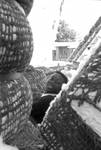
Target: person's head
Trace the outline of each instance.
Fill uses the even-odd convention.
[[[48,80],[46,84],[46,93],[51,93],[58,94],[60,91],[63,83],[67,83],[68,81],[67,77],[65,75],[58,71],[57,71],[53,73]]]

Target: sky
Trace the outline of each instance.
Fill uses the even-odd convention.
[[[83,36],[87,33],[88,33],[88,31],[91,27],[96,21],[97,19],[101,14],[101,1],[97,0],[65,0],[64,2],[62,16],[66,21],[66,22],[70,24],[71,26],[72,27]]]
[[[30,14],[28,18],[29,21],[32,29],[34,41],[34,50],[32,58],[31,63],[33,66],[46,66],[51,65],[52,55],[52,49],[54,49],[54,46],[53,48],[52,44],[56,37],[58,23],[59,21],[59,19],[64,19],[69,25],[72,28],[81,36],[79,37],[84,37],[89,31],[89,30],[94,23],[101,14],[101,1],[97,0],[64,0],[64,4],[62,10],[61,16],[58,14],[60,13],[59,11],[61,0],[34,0],[34,4]],[[55,28],[53,31],[52,28],[52,27],[55,21]]]

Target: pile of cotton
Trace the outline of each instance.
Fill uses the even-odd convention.
[[[2,137],[0,135],[0,150],[18,150],[18,148],[7,145],[4,143]]]

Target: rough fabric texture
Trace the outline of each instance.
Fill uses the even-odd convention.
[[[28,71],[28,81],[23,74],[18,75],[17,71],[18,72],[22,72],[26,69],[29,64],[32,55],[33,47],[33,43],[31,30],[25,14],[21,11],[15,1],[11,0],[1,0],[0,3],[0,61],[0,125],[0,133],[2,136],[5,143],[13,146],[17,146],[21,150],[36,150],[45,149],[47,145],[48,150],[86,150],[101,150],[101,139],[91,128],[87,126],[84,120],[75,112],[71,106],[71,102],[76,99],[79,103],[79,108],[85,100],[91,105],[100,111],[101,109],[100,103],[101,97],[101,88],[100,84],[101,74],[101,45],[99,48],[95,46],[95,50],[93,46],[94,55],[87,60],[85,64],[74,79],[69,82],[66,89],[60,92],[51,104],[43,120],[40,125],[32,124],[29,120],[31,110],[33,101],[32,94],[35,90],[35,84],[40,90],[40,84],[43,90],[42,83],[38,84],[37,82],[40,81],[41,83],[40,76],[43,73],[38,70],[36,72],[30,69]],[[64,78],[59,72],[53,79],[52,86],[56,85],[55,92],[58,91],[56,88],[63,83],[66,83]],[[32,1],[22,0],[23,1],[17,0],[24,9],[27,15],[30,12]],[[84,44],[84,50],[88,46],[92,39],[92,37],[86,41],[89,41]],[[98,22],[98,28],[101,29],[101,28]],[[53,84],[53,83],[57,81],[57,83]],[[28,7],[25,5],[28,4]],[[92,44],[91,47],[92,50]]]
[[[39,67],[35,67],[38,69],[44,70],[43,71],[46,75],[47,76],[53,73],[55,71],[52,69],[47,67],[41,66]]]
[[[44,72],[42,71],[44,70],[34,68],[33,66],[29,65],[25,71],[24,74],[25,78],[26,77],[30,84],[33,96],[33,103],[34,103],[38,102],[41,96],[45,91],[46,83],[46,76]]]
[[[42,149],[44,146],[44,142],[36,125],[32,124],[29,120],[30,113],[32,108],[33,99],[32,98],[31,88],[28,81],[26,79],[22,74],[18,79],[10,80],[5,80],[0,82],[0,98],[1,96],[0,105],[0,136],[1,134],[5,143],[13,146],[17,146],[19,149],[22,148],[26,149],[29,148],[29,150],[32,148],[33,150]]]
[[[15,0],[0,0],[0,39],[0,73],[5,74],[10,72],[19,71],[23,71],[30,62],[32,56],[33,48],[33,41],[31,29],[28,21],[26,17],[23,13],[18,7],[15,2]]]
[[[27,121],[24,125],[23,123],[23,128],[21,129],[20,130],[16,135],[16,138],[11,140],[13,141],[11,142],[10,143],[10,144],[15,145],[20,149],[29,150],[44,150],[46,143],[43,139],[36,124],[33,124],[29,121]]]
[[[34,0],[16,0],[23,8],[26,14],[26,16],[28,16],[32,8]]]
[[[45,143],[41,136],[38,128],[36,124],[32,124],[29,120],[30,115],[32,107],[33,99],[32,94],[31,87],[28,81],[24,76],[23,73],[25,69],[26,69],[30,62],[33,50],[33,41],[31,29],[28,21],[26,17],[30,11],[32,6],[33,1],[21,0],[23,1],[17,0],[19,1],[11,0],[0,0],[0,135],[2,136],[4,143],[5,143],[11,146],[15,146],[20,150],[20,149],[27,150],[39,150],[44,149]],[[23,7],[25,11],[25,14],[22,8]],[[19,6],[21,5],[22,7]]]
[[[70,81],[67,85],[65,89],[66,90],[61,91],[51,104],[41,124],[40,129],[41,132],[43,136],[46,140],[48,144],[48,149],[59,150],[76,150],[74,149],[81,150],[90,150],[88,149],[95,150],[100,150],[101,148],[101,137],[93,131],[93,129],[89,126],[88,126],[83,118],[77,114],[77,111],[74,111],[71,106],[71,102],[75,99],[78,103],[79,108],[83,103],[85,101],[95,108],[101,113],[101,82],[100,84],[101,76],[101,39],[100,41],[101,36],[100,31],[101,27],[100,27],[98,32],[99,32],[94,39],[90,44],[90,49],[89,58],[87,55],[85,62],[82,63],[79,67],[77,73]]]
[[[28,82],[22,75],[18,79],[6,81],[7,80],[1,81],[0,82],[0,117],[0,135],[2,135],[3,139],[6,141],[13,139],[22,127],[25,122],[29,119],[30,111],[31,113],[32,103],[32,96],[29,83]]]
[[[76,113],[71,107],[70,102],[67,101],[67,94],[65,90],[64,92],[62,92],[60,97],[56,99],[55,100],[53,104],[51,104],[51,106],[49,110],[44,118],[43,122],[41,123],[40,130],[45,140],[47,141],[48,145],[48,149],[59,150],[81,150],[100,150],[101,148],[101,144],[97,145],[98,139],[100,140],[93,132]]]
[[[33,41],[31,29],[28,21],[26,17],[30,11],[32,6],[32,1],[28,1],[24,0],[22,1],[18,0],[19,4],[14,0],[0,0],[0,135],[2,136],[4,143],[9,144],[7,145],[15,146],[20,150],[20,149],[27,150],[39,150],[44,149],[45,142],[44,141],[41,136],[38,128],[36,124],[32,124],[29,120],[30,115],[32,107],[33,99],[32,94],[31,87],[28,81],[24,76],[22,72],[26,69],[30,62],[33,50]],[[20,6],[20,5],[25,9],[26,15],[25,14],[23,10]]]

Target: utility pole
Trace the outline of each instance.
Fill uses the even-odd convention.
[[[64,4],[64,0],[62,0],[60,6],[60,17],[61,17],[63,5]]]
[[[59,21],[60,21],[63,8],[64,0],[61,0],[59,11],[59,15],[56,21],[55,19],[52,27],[52,29],[57,31],[58,25],[59,25]]]

